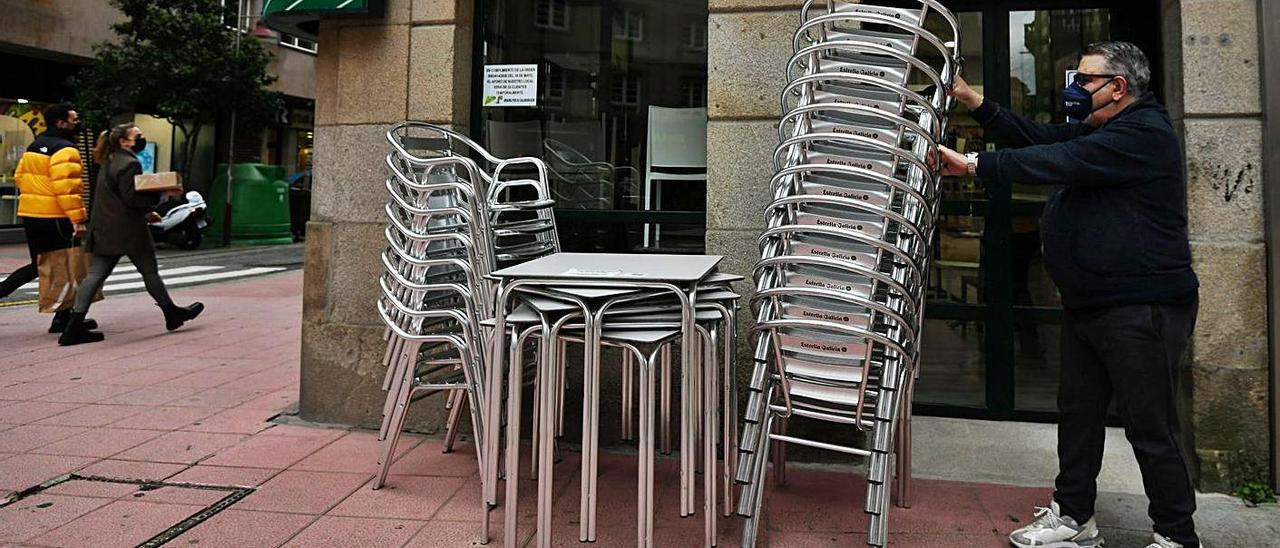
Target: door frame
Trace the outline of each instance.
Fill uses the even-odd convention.
[[[1263,130],[1263,165],[1265,216],[1267,223],[1269,327],[1271,438],[1272,484],[1280,489],[1280,392],[1280,297],[1280,250],[1275,249],[1280,243],[1280,153],[1280,54],[1274,53],[1280,51],[1280,5],[1270,0],[1258,0],[1259,39],[1262,70]]]

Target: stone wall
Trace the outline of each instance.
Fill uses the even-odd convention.
[[[307,420],[369,426],[378,425],[383,397],[380,387],[385,371],[381,361],[385,345],[375,305],[383,239],[384,157],[389,150],[383,135],[390,125],[405,118],[461,128],[467,122],[470,82],[472,21],[471,0],[387,0],[385,17],[365,20],[324,20],[321,25],[317,71],[314,185],[312,220],[308,226],[304,304],[301,394],[301,415]],[[441,424],[440,406],[417,405],[409,427],[429,432]]]
[[[0,14],[4,14],[4,24],[0,24],[0,46],[7,44],[44,51],[54,55],[58,54],[80,58],[88,58],[93,56],[92,46],[98,43],[115,40],[110,25],[124,18],[121,13],[105,1],[88,2],[84,0],[0,0]]]
[[[1245,480],[1267,480],[1269,451],[1267,286],[1265,224],[1262,190],[1262,126],[1258,30],[1255,0],[1166,0],[1166,27],[1178,26],[1166,35],[1166,51],[1170,53],[1170,82],[1171,110],[1185,140],[1189,225],[1195,266],[1202,282],[1200,314],[1191,350],[1192,372],[1192,419],[1203,489],[1228,490]]]
[[[271,90],[295,97],[313,99],[316,95],[316,55],[296,50],[278,44],[275,37],[261,40],[264,49],[272,56],[267,71],[279,79],[270,86]]]

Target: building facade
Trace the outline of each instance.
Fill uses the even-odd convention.
[[[20,240],[23,234],[16,216],[16,195],[12,175],[22,151],[44,127],[39,111],[48,104],[70,101],[75,95],[71,79],[84,67],[93,62],[93,45],[116,39],[110,27],[124,16],[105,0],[92,2],[72,0],[0,0],[0,11],[6,14],[5,24],[0,26],[0,84],[0,197],[0,241]],[[202,132],[193,161],[191,188],[205,192],[218,163],[225,162],[231,147],[236,162],[259,162],[285,166],[288,173],[308,173],[311,165],[317,42],[272,31],[260,23],[261,0],[243,0],[246,15],[240,25],[246,36],[259,40],[271,57],[269,72],[278,78],[271,88],[284,96],[285,110],[260,134],[238,133],[234,146],[228,145],[226,120]],[[143,113],[122,113],[118,121],[137,122],[154,145],[154,170],[169,170],[183,136],[166,120]],[[93,136],[85,134],[85,147]],[[222,0],[234,5],[237,0]]]
[[[704,252],[726,256],[721,269],[749,276],[757,251],[780,112],[779,97],[802,0],[384,0],[328,12],[324,2],[310,2],[308,13],[274,13],[268,4],[267,22],[315,33],[325,46],[317,57],[315,194],[306,263],[301,412],[309,420],[374,426],[380,415],[383,339],[375,307],[382,235],[384,133],[390,124],[408,119],[444,125],[469,134],[499,155],[538,155],[550,165],[563,238],[568,249],[638,252]],[[1263,39],[1280,40],[1279,14],[1264,0],[951,0],[943,2],[959,15],[966,78],[989,97],[1027,116],[1052,121],[1065,81],[1082,47],[1097,40],[1127,40],[1139,44],[1153,60],[1153,92],[1169,109],[1185,148],[1190,232],[1196,268],[1202,280],[1200,318],[1190,353],[1183,400],[1202,487],[1221,491],[1248,480],[1276,482],[1276,362],[1270,304],[1280,293],[1271,283],[1269,219],[1280,213],[1266,198],[1280,180],[1275,165],[1277,119],[1264,116],[1263,101],[1280,90],[1261,83],[1280,69],[1264,70]],[[1038,217],[1048,193],[1021,185],[993,194],[972,179],[946,180],[941,234],[931,283],[922,370],[916,400],[918,412],[990,420],[1054,421],[1061,305],[1039,257]],[[655,131],[705,132],[705,182],[650,189],[644,171],[662,162],[649,154],[648,140]],[[486,65],[537,65],[536,106],[496,107],[482,90]],[[956,112],[948,141],[963,152],[993,147],[967,113]],[[660,126],[653,107],[705,110],[705,127]],[[442,406],[421,405],[410,418],[414,428],[432,432],[442,424]],[[606,165],[602,173],[584,180],[556,163]]]

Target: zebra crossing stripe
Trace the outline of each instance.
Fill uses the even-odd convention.
[[[257,267],[246,269],[178,277],[163,280],[166,286],[188,285],[196,283],[267,274],[287,270],[283,267]],[[103,288],[104,292],[118,291],[143,288],[146,284],[141,281],[112,284],[108,284]]]
[[[216,270],[221,270],[227,267],[223,266],[190,266],[170,269],[158,269],[161,277],[191,274]],[[125,264],[116,267],[108,279],[109,282],[115,282],[141,279],[141,274],[130,264]],[[38,281],[29,283],[19,289],[34,291],[38,290]]]

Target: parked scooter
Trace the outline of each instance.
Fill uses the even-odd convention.
[[[173,245],[185,250],[195,249],[202,243],[204,230],[210,225],[206,214],[207,208],[205,200],[199,192],[189,191],[181,197],[172,197],[157,205],[153,211],[162,217],[159,222],[149,223],[153,238],[156,242]]]

